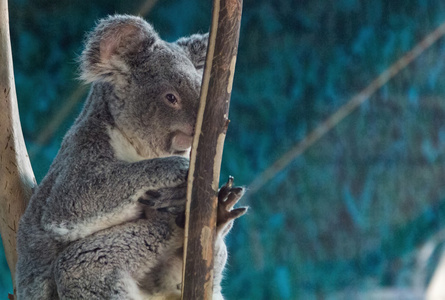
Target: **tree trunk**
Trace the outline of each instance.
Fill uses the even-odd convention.
[[[242,6],[242,0],[214,0],[208,50],[201,91],[200,103],[191,154],[187,193],[186,217],[184,251],[183,289],[182,294],[183,299],[212,299],[213,285],[213,253],[216,233],[217,207],[217,196],[222,155],[225,136],[229,122],[228,117],[229,106],[237,52]]]
[[[13,72],[13,67],[9,31],[8,0],[0,0],[0,232],[2,239],[6,257],[13,280],[15,291],[15,266],[17,261],[16,238],[19,220],[23,213],[30,197],[32,189],[36,183],[24,142],[19,118]]]

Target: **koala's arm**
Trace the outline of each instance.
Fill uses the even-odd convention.
[[[72,241],[89,235],[102,229],[140,218],[143,206],[138,199],[149,191],[155,191],[161,189],[184,189],[188,168],[188,159],[181,157],[175,156],[141,161],[133,163],[115,163],[90,170],[75,168],[69,171],[68,176],[59,175],[49,195],[42,215],[41,224],[54,238],[64,241]]]

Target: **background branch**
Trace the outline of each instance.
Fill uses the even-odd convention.
[[[295,159],[321,138],[364,102],[370,98],[373,94],[413,61],[440,38],[445,34],[445,23],[443,23],[429,34],[411,50],[384,71],[376,78],[364,89],[353,97],[345,104],[303,139],[277,160],[269,167],[253,180],[249,187],[249,193],[252,194],[259,190],[262,186],[275,176]]]

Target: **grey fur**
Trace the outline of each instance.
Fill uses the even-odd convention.
[[[19,226],[18,239],[17,289],[19,300],[46,299],[177,299],[180,292],[183,230],[177,225],[179,216],[183,213],[189,150],[198,104],[203,63],[207,46],[207,35],[194,35],[169,44],[161,40],[151,26],[141,18],[117,14],[101,20],[94,31],[88,35],[81,61],[82,78],[93,85],[83,110],[63,140],[61,148],[48,173],[33,195]],[[231,208],[227,208],[219,221],[215,260],[214,299],[222,299],[220,283],[227,255],[223,239],[236,215],[230,215]],[[227,201],[227,187],[225,191],[220,203]]]

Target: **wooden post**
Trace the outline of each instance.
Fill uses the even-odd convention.
[[[6,257],[13,281],[15,291],[15,266],[17,262],[16,237],[19,220],[23,213],[30,197],[32,189],[36,183],[29,159],[27,153],[20,124],[14,80],[11,48],[9,31],[8,0],[0,0],[0,232],[2,239]]]
[[[207,55],[201,91],[200,103],[191,154],[187,193],[186,217],[184,251],[184,267],[183,274],[182,299],[192,300],[199,299],[212,299],[213,285],[213,254],[216,231],[217,194],[219,185],[219,179],[224,140],[229,121],[228,117],[229,105],[235,68],[242,8],[242,0],[214,0],[212,18]]]

